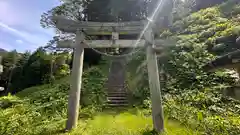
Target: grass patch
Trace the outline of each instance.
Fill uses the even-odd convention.
[[[153,135],[152,130],[152,120],[151,116],[145,116],[143,112],[138,110],[131,109],[129,110],[117,113],[113,111],[109,112],[105,112],[99,113],[91,119],[90,119],[86,121],[79,121],[79,126],[73,131],[69,133],[64,133],[67,135],[80,135],[78,134],[85,135]],[[185,126],[181,125],[177,122],[169,120],[165,120],[166,130],[167,131],[163,134],[166,135],[196,135],[200,134],[196,131],[194,131]]]

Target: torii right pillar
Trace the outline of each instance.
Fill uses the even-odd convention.
[[[152,27],[149,27],[146,31],[144,35],[146,43],[146,54],[147,60],[148,76],[149,82],[150,94],[152,106],[152,117],[154,130],[158,132],[163,132],[164,130],[164,117],[162,103],[162,99],[161,92],[158,69],[157,58],[156,51],[155,53],[154,46],[154,35],[152,29]]]

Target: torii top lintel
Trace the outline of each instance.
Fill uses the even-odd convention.
[[[126,35],[127,34],[138,34],[143,30],[145,25],[148,22],[144,20],[143,21],[139,21],[123,22],[100,22],[91,22],[85,21],[79,22],[74,20],[66,19],[65,17],[61,16],[53,16],[52,19],[55,24],[59,30],[70,33],[76,33],[77,30],[81,30],[85,31],[88,35],[111,35],[114,30],[120,34]]]
[[[150,21],[146,20],[139,21],[123,22],[117,22],[113,23],[105,22],[95,22],[81,21],[81,22],[73,20],[67,19],[66,17],[60,16],[52,16],[51,18],[54,23],[55,23],[56,27],[62,31],[70,33],[76,33],[77,30],[83,30],[89,35],[111,35],[113,31],[117,32],[121,35],[138,34],[143,31],[144,27]],[[160,18],[168,16],[172,13],[174,5],[174,0],[161,0],[157,3],[153,2],[151,6],[149,6],[153,9],[155,9],[150,17],[151,22],[154,22],[154,24],[157,24],[161,23]]]

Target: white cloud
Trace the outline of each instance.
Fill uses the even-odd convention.
[[[27,6],[27,5],[20,6],[16,4],[17,0],[16,1],[12,0],[0,0],[0,32],[3,31],[9,33],[11,37],[10,39],[14,38],[13,39],[13,43],[16,43],[11,46],[16,46],[15,49],[16,48],[23,48],[27,49],[32,48],[36,49],[37,47],[45,45],[52,37],[54,34],[54,32],[50,30],[46,30],[42,28],[41,27],[39,22],[40,20],[40,15],[41,15],[43,11],[42,11],[36,7]],[[5,38],[3,37],[8,35],[6,35],[1,35],[0,39],[1,38]],[[17,46],[18,45],[23,43],[27,43],[20,46]],[[27,4],[27,0],[23,1]],[[56,4],[57,1],[58,0],[54,0]]]
[[[2,29],[10,33],[20,37],[24,40],[35,46],[41,44],[42,42],[42,45],[46,43],[48,41],[48,37],[44,37],[41,35],[35,34],[37,33],[29,33],[25,31],[21,31],[12,27],[8,26],[8,25],[1,22],[0,23],[0,27],[4,28],[5,29]]]
[[[21,44],[23,43],[23,41],[18,39],[17,41],[16,39],[16,43]]]
[[[9,26],[8,25],[1,22],[0,21],[0,26],[8,31],[13,33],[16,34],[16,35],[21,37],[27,40],[28,40],[27,36],[20,31]],[[31,41],[30,40],[30,42],[31,42]]]

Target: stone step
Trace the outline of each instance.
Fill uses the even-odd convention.
[[[109,88],[108,86],[109,90],[116,91],[125,91],[126,88],[118,87],[112,87],[110,86]]]
[[[123,79],[121,78],[114,78],[110,77],[108,81],[107,79],[108,82],[124,82],[124,77]]]
[[[126,76],[124,75],[119,74],[112,72],[114,73],[108,76],[108,77],[112,79],[112,78],[116,78],[116,79],[120,78],[124,78]]]
[[[123,90],[127,88],[122,87],[114,87],[110,86],[107,88],[118,89],[122,89]],[[116,90],[115,89],[115,91],[116,91]]]
[[[118,91],[120,92],[113,92],[115,93],[108,94],[107,99],[107,103],[109,107],[123,107],[128,106],[128,104],[127,93],[122,91]]]
[[[108,94],[112,94],[121,93],[127,93],[127,91],[125,90],[111,90],[107,91]]]
[[[126,87],[126,85],[124,84],[113,82],[109,82],[111,83],[107,84],[107,86],[118,87]]]
[[[114,87],[108,86],[108,88],[118,89],[125,89],[127,88],[121,87]],[[112,91],[114,91],[113,89]],[[117,91],[116,89],[115,91]],[[122,90],[124,91],[126,90]],[[110,89],[110,90],[111,90],[112,89]]]
[[[115,83],[112,83],[108,84],[108,86],[117,87],[125,87],[127,85],[123,84]]]
[[[109,100],[127,100],[127,97],[125,96],[113,97],[115,96],[110,96],[106,98]]]
[[[106,86],[110,87],[114,87],[121,88],[119,87],[124,88],[127,86],[125,85],[119,85],[119,83],[111,82]]]
[[[108,99],[107,102],[110,103],[127,103],[129,101],[126,99]]]
[[[127,93],[125,92],[115,92],[118,91],[125,91],[127,89],[117,88],[112,88],[108,90],[108,92],[109,94],[114,93]]]
[[[122,103],[128,103],[128,100],[124,99],[126,100],[109,100],[106,102],[110,104],[115,103],[117,104]]]
[[[115,95],[117,95],[120,96],[118,95],[127,96],[127,94],[128,93],[124,92],[118,91],[120,92],[107,92],[107,96],[111,96],[111,97]]]
[[[125,107],[129,105],[126,103],[117,104],[113,104],[109,103],[108,106],[111,107]]]
[[[111,94],[113,95],[109,95],[106,97],[127,97],[127,94]]]
[[[124,88],[127,86],[115,84],[112,84],[107,86],[111,87],[122,88]]]

